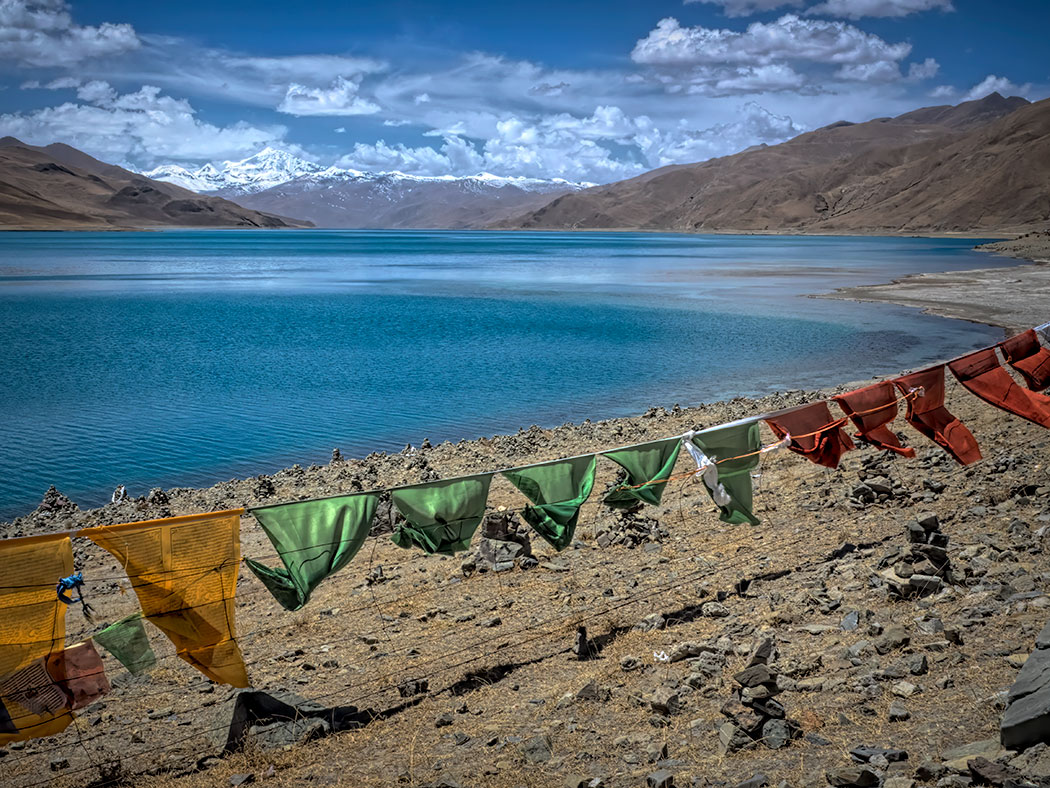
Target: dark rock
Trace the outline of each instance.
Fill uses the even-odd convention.
[[[768,749],[780,749],[788,745],[792,740],[801,736],[801,728],[794,722],[782,719],[769,719],[761,726],[760,740]]]
[[[255,775],[251,773],[232,774],[229,779],[229,784],[232,786],[239,786],[254,783],[255,781]]]
[[[648,775],[646,779],[647,788],[674,788],[674,777],[673,773],[666,769],[662,769]]]
[[[1021,777],[1017,771],[1007,766],[994,762],[980,756],[969,761],[967,765],[974,784],[979,785],[1003,786],[1009,778],[1020,781]]]
[[[398,684],[398,690],[401,697],[406,698],[425,693],[428,691],[429,683],[427,679],[409,679]]]
[[[734,788],[764,788],[769,785],[769,778],[765,775],[761,773],[755,773],[752,777],[737,784]]]
[[[726,722],[718,729],[719,739],[719,748],[721,753],[724,754],[737,751],[746,747],[752,746],[754,742],[750,736],[732,722]]]
[[[767,665],[773,655],[775,648],[772,638],[763,638],[755,647],[751,653],[748,662],[748,668],[754,667],[758,665]]]
[[[904,721],[910,718],[911,715],[909,710],[902,704],[898,701],[893,701],[889,707],[888,718],[891,721]]]
[[[879,784],[879,776],[875,771],[861,766],[842,767],[826,772],[827,783],[835,788],[872,788]]]
[[[50,761],[49,765],[50,771],[60,771],[69,768],[69,761],[65,758],[57,758]]]
[[[438,716],[435,721],[435,727],[440,728],[450,726],[453,724],[453,718],[451,714],[447,713]]]
[[[650,697],[650,705],[653,711],[664,716],[668,716],[678,713],[680,706],[680,701],[678,693],[673,689],[666,687],[659,687],[654,691]]]
[[[1050,624],[1047,624],[1036,639],[1036,648],[1024,664],[1007,694],[1007,707],[1000,723],[1000,738],[1004,747],[1019,749],[1050,739],[1050,647],[1045,646],[1050,640]]]
[[[852,611],[844,617],[840,623],[840,628],[845,631],[853,631],[857,629],[859,625],[859,611]]]
[[[851,749],[849,753],[852,759],[858,763],[867,763],[876,755],[880,756],[890,763],[903,761],[908,759],[908,753],[903,750],[891,748],[883,748],[867,746],[862,745]]]
[[[910,642],[910,637],[902,627],[898,625],[892,625],[886,629],[882,636],[876,639],[874,643],[876,651],[880,654],[886,654],[907,644]]]
[[[734,680],[742,686],[752,688],[765,684],[771,684],[776,682],[776,675],[764,664],[758,664],[747,668],[734,675]]]
[[[550,739],[544,735],[537,735],[521,743],[520,750],[527,761],[531,763],[543,763],[549,761],[552,756],[552,751]]]

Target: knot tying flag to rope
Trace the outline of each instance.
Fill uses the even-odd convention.
[[[78,571],[71,575],[60,579],[56,585],[57,599],[67,605],[76,603],[80,603],[85,617],[89,622],[92,621],[93,610],[89,604],[85,601],[83,590],[84,580],[82,576],[82,572]],[[68,592],[76,591],[78,595],[75,599],[70,597]]]

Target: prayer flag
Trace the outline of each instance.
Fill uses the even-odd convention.
[[[897,378],[893,382],[903,394],[913,394],[907,401],[906,420],[918,431],[942,447],[961,464],[968,465],[982,458],[975,438],[966,426],[944,407],[945,393],[945,375],[943,365]]]
[[[503,473],[534,505],[523,509],[522,517],[545,540],[560,551],[571,543],[582,506],[591,493],[595,478],[597,455],[589,455],[565,460],[528,466]]]
[[[857,437],[878,448],[895,452],[909,458],[914,458],[916,453],[913,448],[903,446],[896,434],[891,431],[888,426],[898,415],[897,391],[891,381],[885,381],[833,397],[834,401],[838,404],[859,430]]]
[[[1041,391],[1050,386],[1050,351],[1042,347],[1035,330],[1031,329],[1004,341],[999,346],[1006,361],[1024,378],[1028,388],[1034,391]]]
[[[783,439],[790,437],[789,449],[817,464],[832,468],[837,468],[842,454],[854,448],[854,444],[842,428],[842,419],[834,419],[826,402],[815,402],[765,420],[777,437]]]
[[[57,734],[67,727],[72,720],[67,698],[48,675],[45,662],[48,655],[61,651],[64,642],[66,606],[58,600],[55,586],[58,580],[73,573],[73,556],[69,537],[63,534],[0,540],[0,577],[4,578],[0,593],[0,699],[6,711],[6,720],[0,732],[0,744]]]
[[[623,486],[613,490],[605,497],[604,503],[611,508],[629,508],[640,502],[658,506],[681,449],[681,441],[678,437],[669,439],[651,442],[603,453],[604,456],[614,461],[627,471],[627,478]]]
[[[235,617],[235,596],[240,557],[239,544],[239,522],[243,509],[86,529],[78,534],[89,538],[114,555],[126,571],[136,592],[144,616],[164,632],[175,646],[178,655],[214,681],[238,687],[249,686],[242,655],[236,640]]]
[[[392,536],[392,540],[403,549],[414,545],[431,554],[437,553],[450,555],[468,548],[473,535],[484,516],[491,474],[441,481],[408,487],[398,488],[392,491],[392,501],[408,522],[399,524]]]
[[[949,368],[964,387],[977,396],[990,404],[1003,410],[1021,417],[1046,428],[1050,428],[1050,397],[1020,386],[1000,363],[994,349],[985,349],[951,362]]]
[[[271,568],[251,559],[246,559],[246,564],[286,610],[298,610],[307,603],[313,590],[325,579],[341,569],[355,556],[368,536],[378,501],[378,495],[363,494],[320,499],[251,509],[284,563],[284,568]]]
[[[756,525],[761,521],[753,514],[753,490],[750,472],[760,464],[760,441],[759,424],[756,420],[695,432],[691,438],[692,443],[702,451],[709,460],[716,463],[718,488],[712,489],[705,479],[705,485],[721,512],[720,519],[724,522],[738,524],[748,523]]]
[[[133,675],[139,675],[155,666],[156,659],[143,624],[142,613],[138,612],[118,621],[94,635],[94,641],[101,645],[111,654]]]

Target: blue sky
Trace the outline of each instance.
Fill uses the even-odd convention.
[[[248,156],[269,144],[326,165],[430,174],[492,173],[606,182],[664,165],[702,160],[762,143],[771,144],[839,119],[859,121],[935,104],[956,103],[997,91],[1037,100],[1050,94],[1050,62],[1045,41],[1050,9],[1048,2],[980,2],[976,0],[702,0],[663,2],[533,2],[526,5],[459,2],[213,2],[143,3],[139,0],[0,0],[0,131],[36,144],[65,141],[106,160],[142,169],[166,162],[191,166]]]

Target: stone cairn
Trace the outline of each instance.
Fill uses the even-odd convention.
[[[604,519],[597,531],[596,543],[600,548],[607,548],[617,544],[632,548],[649,543],[660,543],[669,537],[669,532],[654,518],[644,514],[645,505],[640,502],[636,506],[626,509],[614,510],[610,516]]]
[[[940,591],[944,584],[953,582],[950,561],[947,551],[949,536],[942,531],[937,515],[933,513],[919,514],[917,520],[909,522],[905,529],[909,544],[908,550],[896,556],[892,567],[881,573],[893,595],[904,598],[931,594]]]
[[[774,647],[771,639],[765,639],[753,651],[748,666],[733,677],[739,688],[733,690],[732,695],[720,711],[729,719],[719,729],[719,750],[723,754],[751,747],[760,743],[771,749],[780,749],[802,734],[801,727],[795,722],[786,718],[786,708],[774,697],[782,692],[778,685],[778,674],[771,669],[768,664],[773,655]]]
[[[486,516],[481,526],[481,534],[476,551],[463,560],[460,568],[467,577],[475,572],[493,571],[498,572],[514,569],[516,565],[523,570],[536,566],[538,562],[531,552],[531,541],[526,527],[520,522],[516,513],[501,506],[496,511],[490,511]]]

